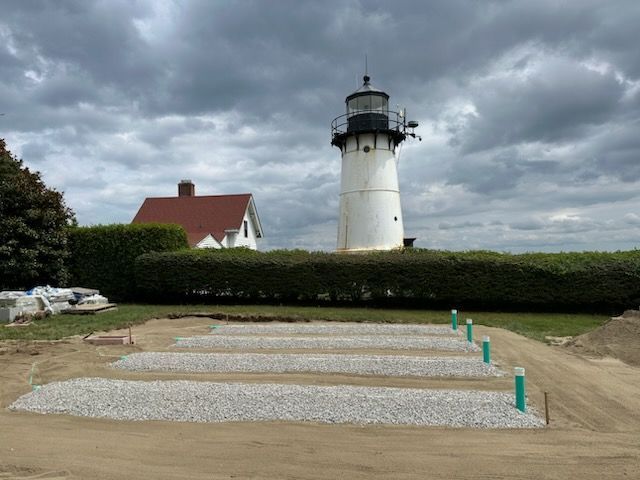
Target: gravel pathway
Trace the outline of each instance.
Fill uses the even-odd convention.
[[[253,335],[268,334],[277,334],[286,335],[293,334],[342,335],[346,334],[353,335],[447,335],[454,336],[460,334],[460,330],[454,331],[448,326],[397,324],[348,323],[340,323],[335,322],[322,324],[288,323],[258,324],[243,324],[211,325],[211,334],[230,334],[234,335],[249,334]]]
[[[177,337],[175,346],[187,348],[246,349],[418,349],[467,352],[475,352],[480,350],[478,346],[465,340],[454,338],[407,336],[364,336],[342,337],[255,337],[247,336],[207,335],[209,336]]]
[[[148,352],[131,354],[118,361],[111,363],[113,367],[124,370],[149,372],[156,371],[192,373],[219,372],[264,372],[280,373],[293,372],[338,373],[399,377],[409,376],[428,377],[483,377],[504,375],[495,366],[484,363],[481,358],[459,357],[428,357],[377,355],[296,354],[250,354]]]
[[[515,409],[513,394],[504,392],[442,390],[341,386],[328,386],[220,383],[185,381],[155,381],[151,382],[90,378],[80,378],[61,382],[51,383],[21,397],[8,408],[12,410],[23,410],[40,413],[53,413],[134,421],[149,420],[164,420],[198,422],[270,421],[305,421],[329,423],[421,425],[485,428],[522,428],[543,427],[543,421],[531,412],[524,414]]]

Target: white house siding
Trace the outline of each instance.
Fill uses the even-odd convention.
[[[222,245],[210,234],[209,234],[196,245],[196,248],[213,248],[218,249],[222,248]]]
[[[256,232],[253,223],[250,218],[249,213],[249,208],[246,209],[243,219],[240,225],[238,234],[236,234],[235,243],[235,247],[247,247],[252,249],[257,250],[257,241]],[[248,221],[248,237],[245,239],[244,232],[244,221]]]

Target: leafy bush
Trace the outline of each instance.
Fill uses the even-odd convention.
[[[63,284],[67,279],[67,270],[64,264],[68,254],[66,228],[69,223],[75,221],[73,213],[65,204],[62,193],[46,187],[38,172],[32,172],[6,148],[4,140],[0,138],[0,290],[9,289],[24,289],[43,284]]]
[[[137,258],[135,267],[139,299],[158,301],[201,301],[211,299],[219,301],[320,302],[363,303],[435,308],[440,307],[549,310],[575,309],[595,311],[640,304],[640,252],[531,254],[514,255],[480,251],[452,252],[413,249],[402,251],[353,255],[283,251],[250,254],[233,250],[219,251],[192,251],[147,254]]]
[[[89,227],[74,227],[69,230],[69,246],[71,254],[69,264],[73,284],[98,289],[105,295],[116,300],[133,299],[135,294],[134,266],[135,258],[147,252],[167,252],[188,248],[187,238],[184,229],[177,225],[153,224],[115,224]]]

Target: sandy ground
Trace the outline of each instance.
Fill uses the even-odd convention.
[[[211,319],[157,320],[135,329],[136,346],[93,347],[76,338],[54,343],[3,343],[0,352],[0,478],[91,479],[243,479],[368,479],[372,478],[493,479],[633,479],[640,478],[640,369],[612,359],[589,359],[560,347],[551,347],[504,330],[476,326],[476,337],[491,335],[494,361],[510,373],[513,366],[525,366],[530,404],[543,413],[543,391],[550,393],[551,426],[536,430],[484,430],[381,426],[323,425],[308,423],[248,423],[202,424],[167,422],[127,422],[7,411],[6,406],[31,389],[27,381],[33,368],[35,384],[82,376],[97,376],[138,379],[173,378],[243,381],[402,386],[430,388],[476,388],[510,390],[512,378],[434,380],[410,378],[396,379],[331,375],[272,375],[268,374],[212,375],[134,374],[111,369],[106,365],[121,355],[136,351],[167,351],[174,337],[207,334]]]

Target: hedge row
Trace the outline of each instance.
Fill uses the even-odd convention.
[[[407,251],[356,255],[286,251],[264,253],[196,250],[168,253],[150,253],[136,259],[135,270],[139,299],[150,301],[259,301],[291,303],[324,301],[440,308],[455,305],[461,308],[519,309],[546,310],[574,309],[600,311],[640,305],[640,252],[533,254],[514,255],[489,252],[448,252],[413,249]]]
[[[151,224],[116,224],[87,227],[77,227],[69,229],[69,241],[70,257],[68,261],[72,285],[96,288],[111,299],[119,301],[134,299],[136,289],[134,273],[135,258],[147,252],[165,252],[188,248],[186,233],[182,227],[175,225]]]

